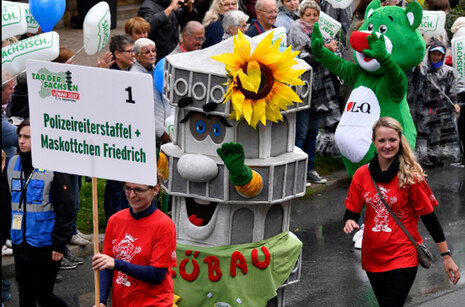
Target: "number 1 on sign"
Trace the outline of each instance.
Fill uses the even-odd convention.
[[[128,99],[126,101],[127,103],[131,103],[135,104],[135,102],[132,98],[132,87],[130,86],[128,87],[124,90],[128,92]]]

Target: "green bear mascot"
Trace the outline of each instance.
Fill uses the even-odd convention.
[[[316,58],[333,73],[353,87],[335,134],[335,141],[342,155],[348,173],[352,176],[358,167],[369,162],[373,158],[375,150],[372,144],[372,126],[378,118],[386,116],[394,118],[400,122],[403,128],[404,134],[413,149],[415,145],[416,131],[406,99],[407,85],[407,78],[404,72],[412,68],[422,61],[425,53],[425,43],[417,28],[420,24],[422,19],[422,7],[416,2],[410,2],[405,9],[395,6],[381,7],[380,0],[374,0],[367,6],[364,22],[358,31],[353,32],[350,38],[350,42],[354,52],[355,64],[339,58],[323,46],[323,39],[317,23],[315,24],[311,42],[312,51]]]

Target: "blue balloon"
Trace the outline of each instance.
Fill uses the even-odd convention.
[[[29,5],[31,13],[40,26],[43,32],[50,32],[62,17],[65,11],[66,5],[66,0],[29,0]]]
[[[162,58],[156,65],[153,73],[153,77],[154,83],[156,87],[160,93],[163,93],[164,70],[165,59],[166,58]]]

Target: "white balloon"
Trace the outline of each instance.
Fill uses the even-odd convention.
[[[39,29],[39,25],[33,16],[30,10],[29,4],[20,2],[18,3],[7,1],[2,1],[3,6],[4,5],[18,5],[23,6],[25,10],[25,14],[24,18],[26,19],[27,27],[27,28],[26,32],[34,34],[37,33],[38,29]]]
[[[353,1],[354,0],[327,0],[334,8],[338,8],[343,9],[347,8]]]
[[[27,38],[15,43],[2,48],[2,68],[14,75],[17,75],[26,69],[26,60],[31,59],[47,61],[51,61],[57,58],[59,54],[59,33],[52,31]]]
[[[14,36],[23,34],[27,32],[26,12],[24,7],[20,5],[16,4],[5,4],[2,0],[2,40],[9,38]]]
[[[170,116],[165,119],[165,131],[169,136],[172,140],[174,137],[174,119],[175,121],[174,115]]]
[[[108,42],[110,36],[111,18],[110,9],[108,3],[103,0],[92,7],[86,15],[84,21],[83,26],[84,44],[85,50],[88,55],[93,55],[101,51],[105,47]]]

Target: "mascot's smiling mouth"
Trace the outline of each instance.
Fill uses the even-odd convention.
[[[362,68],[368,71],[373,72],[377,70],[381,67],[379,63],[376,59],[370,58],[363,54],[363,49],[370,49],[367,41],[367,37],[374,34],[379,36],[382,34],[378,32],[362,31],[354,31],[350,37],[350,43],[355,52],[355,56],[358,63]],[[391,55],[393,46],[391,40],[384,34],[386,50]]]

